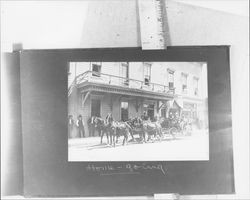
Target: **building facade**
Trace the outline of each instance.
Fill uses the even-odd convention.
[[[207,71],[205,63],[177,62],[73,62],[69,64],[68,77],[68,114],[73,116],[75,120],[78,115],[82,115],[86,134],[88,137],[89,133],[88,121],[91,116],[96,116],[105,118],[108,113],[112,113],[115,120],[120,120],[124,121],[137,116],[141,116],[145,111],[151,119],[158,117],[167,117],[171,114],[183,115],[189,119],[201,121],[203,126],[207,126]]]

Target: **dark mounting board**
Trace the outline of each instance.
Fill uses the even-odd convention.
[[[232,143],[230,78],[229,57],[229,46],[185,46],[183,47],[170,47],[166,50],[142,50],[138,48],[84,49],[40,50],[24,50],[20,52],[20,76],[22,120],[23,166],[24,196],[89,196],[150,195],[157,193],[202,194],[229,194],[234,192],[233,153]],[[209,161],[188,161],[140,162],[100,162],[96,163],[76,162],[68,162],[67,107],[67,69],[68,63],[77,61],[146,61],[207,62],[208,70],[208,96],[209,118],[209,140],[210,156]],[[166,169],[166,175],[153,170],[134,175],[100,176],[99,173],[87,170],[88,163],[97,166],[113,166],[130,164],[161,165]]]

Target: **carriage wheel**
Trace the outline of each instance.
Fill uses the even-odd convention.
[[[186,125],[184,125],[182,129],[182,132],[184,136],[187,136],[188,132],[188,126]]]
[[[169,133],[174,137],[172,138],[176,138],[176,136],[178,133],[178,129],[175,127],[171,127],[173,128],[170,128]]]
[[[189,136],[192,134],[192,129],[191,125],[186,125],[185,127],[186,135]]]

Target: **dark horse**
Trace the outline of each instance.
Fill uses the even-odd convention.
[[[123,122],[113,121],[112,127],[114,128],[114,131],[112,135],[111,134],[111,138],[113,138],[113,143],[115,148],[116,143],[117,143],[120,136],[123,136],[124,137],[123,141],[123,145],[127,144],[128,140],[129,133],[130,134],[132,134],[132,129],[128,122]]]
[[[119,122],[114,120],[111,113],[109,113],[106,118],[106,123],[108,124],[110,136],[111,144],[113,143],[114,147],[118,141],[119,137],[122,136],[124,137],[123,141],[123,145],[127,144],[128,136],[131,130],[132,130],[130,126],[127,122]]]
[[[112,140],[111,135],[113,131],[111,125],[107,123],[106,122],[105,120],[99,117],[93,117],[93,121],[96,129],[100,132],[101,140],[101,145],[102,143],[104,134],[106,134],[107,140],[108,145],[109,143],[112,144]]]
[[[139,134],[140,141],[145,142],[146,142],[145,135],[145,133],[143,129],[143,122],[141,118],[137,117],[136,117],[134,118],[133,118],[127,121],[127,122],[130,126],[132,130],[130,132],[133,142],[134,140],[134,136],[135,134]]]
[[[127,142],[129,133],[131,131],[131,127],[126,122],[122,122],[114,121],[114,120],[111,114],[108,114],[106,118],[104,119],[103,119],[99,117],[94,117],[93,122],[94,120],[95,127],[100,130],[101,134],[101,144],[103,139],[104,134],[106,134],[107,138],[107,143],[114,146],[115,148],[116,143],[117,143],[120,136],[124,136],[123,143],[124,146]]]
[[[150,140],[152,135],[155,137],[158,136],[161,140],[163,136],[162,131],[161,123],[158,121],[154,122],[148,121],[150,120],[146,120],[142,122],[143,130],[146,135],[147,133],[148,138],[147,141],[149,141]]]
[[[91,116],[88,120],[87,124],[88,122],[89,134],[90,136],[94,136],[95,134],[96,129],[97,131],[99,136],[101,136],[101,126],[96,126],[96,124],[94,120],[98,117],[95,116]]]
[[[189,125],[185,120],[181,118],[176,117],[174,118],[167,118],[163,119],[163,122],[162,120],[161,125],[163,128],[168,130],[167,133],[171,135],[172,135],[173,138],[175,138],[175,135],[178,133],[182,133],[180,134],[185,135],[188,129]]]

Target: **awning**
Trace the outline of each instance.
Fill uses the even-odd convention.
[[[181,108],[183,108],[183,100],[181,99],[175,99],[174,102]]]
[[[174,98],[174,94],[173,93],[163,92],[148,91],[139,89],[130,88],[112,85],[103,84],[97,83],[87,82],[81,83],[83,84],[78,85],[78,89],[79,89],[81,93],[89,91],[91,91],[107,93],[117,94],[131,96],[136,97],[140,97],[157,100],[161,100],[168,101],[173,99]]]

